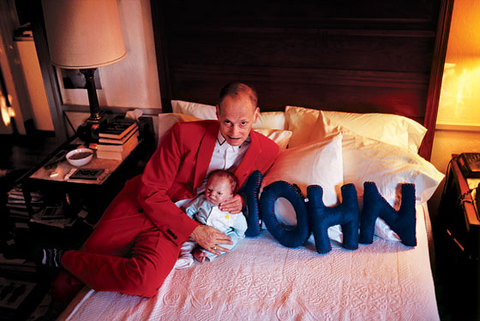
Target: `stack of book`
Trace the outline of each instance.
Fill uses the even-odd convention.
[[[62,203],[54,204],[47,206],[41,211],[36,213],[30,218],[30,222],[49,226],[56,227],[61,229],[73,226],[73,225],[77,220],[80,215],[72,216],[67,216]]]
[[[0,270],[2,273],[17,274],[21,272],[37,273],[37,265],[32,261],[30,261],[24,258],[13,257],[9,255],[4,253],[0,253]],[[5,294],[4,285],[0,276],[0,291],[0,300],[2,300],[6,297],[2,295],[2,291]],[[2,305],[0,302],[0,310],[2,313],[0,320],[6,320],[3,319],[5,311],[2,310]],[[13,318],[8,320],[14,320]]]
[[[11,217],[21,221],[28,221],[29,217],[29,214],[24,196],[23,191],[20,185],[18,185],[11,189],[8,193],[6,206],[8,210]],[[34,213],[41,211],[44,206],[44,195],[37,191],[33,191],[30,193],[31,199],[30,204],[32,209]]]
[[[139,142],[139,134],[137,122],[131,119],[121,118],[123,119],[115,119],[99,132],[99,140],[97,146],[97,158],[106,159],[112,159],[121,160],[125,159],[138,144]]]
[[[16,280],[8,279],[0,277],[0,306],[2,313],[2,320],[9,320],[20,319],[19,315],[15,313],[15,310],[19,308],[26,300],[30,293],[32,292],[36,285],[33,281]],[[22,260],[17,260],[18,263]],[[24,307],[27,305],[23,305]]]

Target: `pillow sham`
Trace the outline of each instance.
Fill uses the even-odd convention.
[[[310,137],[310,133],[314,134],[319,131],[327,135],[332,134],[339,125],[350,130],[355,133],[363,136],[379,140],[383,142],[406,148],[413,152],[417,152],[426,133],[427,129],[417,122],[407,117],[399,115],[378,113],[353,113],[336,111],[316,110],[311,108],[295,106],[286,106],[285,112],[286,124],[286,128],[294,133],[289,146],[293,147],[299,144],[303,144],[322,137]],[[329,124],[325,124],[328,120]]]
[[[322,133],[328,135],[335,131],[338,126],[345,128],[358,135],[374,139],[410,150],[411,151],[417,153],[423,139],[426,133],[427,129],[416,121],[400,115],[376,113],[354,113],[331,111],[320,111],[317,121],[313,130],[311,139],[319,139],[318,135]]]
[[[197,121],[202,119],[190,115],[178,113],[159,113],[158,116],[158,143],[160,143],[166,133],[172,126],[178,122],[191,121]],[[260,133],[274,141],[279,146],[280,150],[285,150],[289,142],[292,132],[285,130],[265,128],[256,128],[255,131]]]
[[[217,119],[216,112],[216,106],[209,105],[197,103],[178,100],[171,100],[173,114],[174,113],[179,113],[189,115],[196,117],[200,119]]]
[[[319,116],[319,110],[302,107],[290,106],[285,107],[285,113],[286,129],[292,131],[292,136],[289,143],[289,147],[292,148],[304,144],[311,142],[316,139],[311,139],[311,132]],[[329,135],[324,135],[319,139],[323,139]]]
[[[285,116],[284,112],[260,112],[257,120],[254,125],[253,123],[253,128],[261,128],[282,129],[287,129],[286,127],[286,123]]]
[[[202,119],[217,119],[216,112],[216,106],[197,103],[184,101],[180,100],[171,100],[172,108],[173,113],[180,113],[193,116]],[[256,128],[265,128],[282,129],[286,129],[284,112],[276,111],[278,112],[260,112],[256,123],[251,127]]]
[[[355,136],[344,133],[342,146],[344,179],[344,183],[353,183],[357,190],[360,207],[362,204],[364,191],[363,186],[364,182],[370,181],[375,183],[381,196],[397,211],[401,205],[401,183],[415,184],[415,198],[417,203],[422,203],[429,200],[444,177],[433,165],[414,152],[362,136]],[[398,241],[400,237],[379,217],[375,225],[375,234],[385,240]]]
[[[160,143],[167,132],[171,128],[178,122],[191,121],[202,120],[198,118],[190,115],[179,113],[161,113],[159,114],[158,115],[158,143]]]
[[[422,203],[428,201],[444,177],[444,175],[436,169],[434,165],[427,161],[417,154],[399,147],[361,136],[344,133],[342,142],[343,164],[343,177],[345,183],[353,183],[357,189],[359,200],[363,200],[363,183],[368,181],[375,182],[379,192],[393,208],[399,205],[400,195],[400,183],[406,183],[415,184],[416,196],[417,203]]]
[[[343,178],[344,184],[353,183],[357,191],[359,205],[363,206],[364,182],[374,182],[378,189],[379,193],[395,210],[399,210],[401,202],[401,183],[415,184],[415,199],[418,204],[429,200],[444,177],[433,165],[414,152],[389,144],[365,137],[351,134],[347,131],[343,133],[342,146],[343,168]],[[383,219],[377,218],[375,225],[375,234],[383,239],[391,241],[400,241],[398,236]],[[328,230],[330,239],[342,242],[342,233],[338,226],[333,226]]]
[[[292,148],[289,148],[281,153],[270,170],[266,174],[262,182],[262,188],[267,186],[276,181],[284,181],[298,186],[304,197],[307,195],[306,190],[309,185],[320,185],[323,189],[323,195],[322,200],[326,206],[333,206],[339,202],[340,192],[343,182],[342,139],[342,133],[337,134],[326,138],[326,139],[313,142]],[[283,197],[279,197],[275,203],[275,212],[277,220],[281,223],[291,226],[297,225],[297,218],[295,209],[289,201]],[[328,228],[328,235],[330,239],[337,241],[341,243],[343,239],[340,226],[336,225]]]
[[[331,206],[337,203],[337,196],[343,183],[343,168],[341,144],[342,140],[342,134],[339,133],[324,140],[318,141],[288,149],[280,153],[277,159],[270,170],[265,175],[262,183],[262,187],[267,186],[276,181],[284,181],[298,186],[305,197],[308,185],[321,185],[324,191],[323,200],[326,206]],[[293,221],[286,217],[286,221]]]

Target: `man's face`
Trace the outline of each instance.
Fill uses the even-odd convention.
[[[221,103],[221,109],[217,104],[217,117],[220,123],[220,131],[222,135],[231,146],[239,146],[247,139],[253,124],[254,124],[258,116],[258,108],[254,106],[249,98],[246,94],[240,94],[234,97],[226,96]]]
[[[231,198],[233,194],[231,188],[231,184],[227,179],[219,177],[214,176],[209,179],[206,186],[205,195],[206,199],[214,205],[218,205],[223,202]]]

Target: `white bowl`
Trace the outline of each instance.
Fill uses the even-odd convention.
[[[85,148],[79,148],[71,151],[66,154],[66,158],[69,163],[74,166],[79,167],[87,164],[92,160],[93,156],[93,152],[91,149]]]

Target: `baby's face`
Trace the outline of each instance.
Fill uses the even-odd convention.
[[[231,189],[231,185],[227,179],[218,177],[211,177],[208,182],[206,187],[205,194],[206,199],[213,204],[218,205],[223,202],[231,198],[233,194]]]

